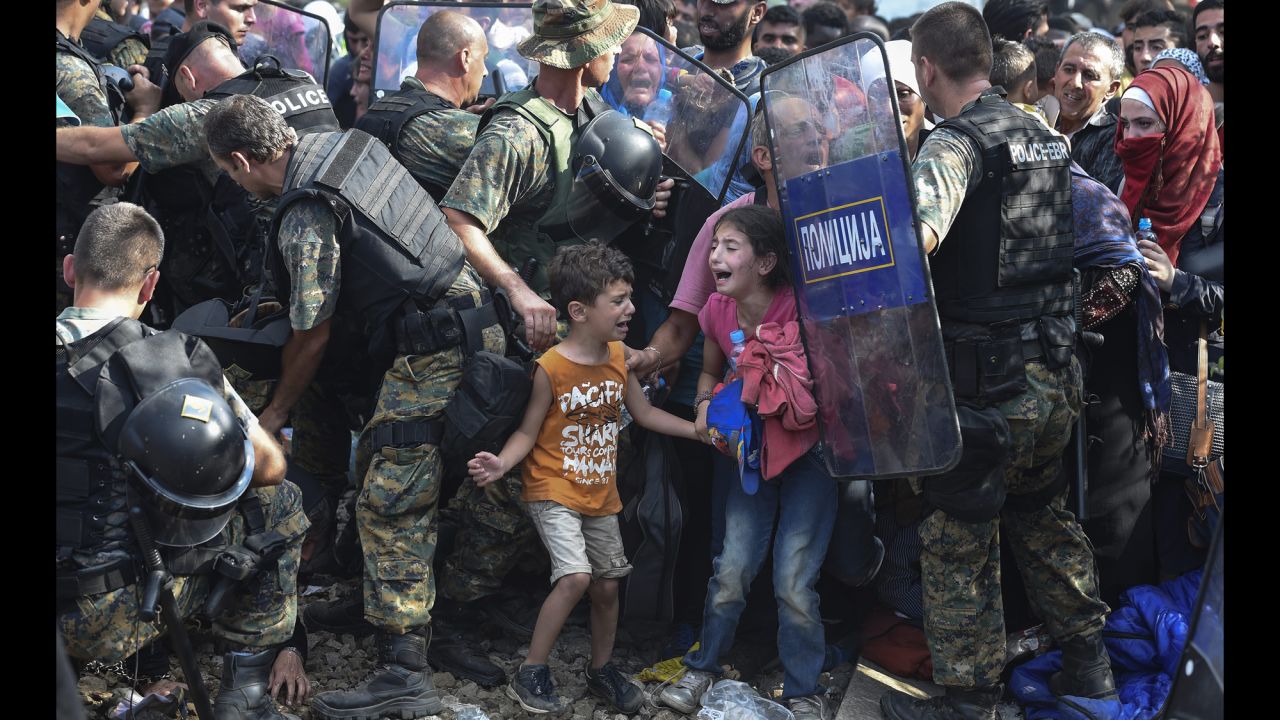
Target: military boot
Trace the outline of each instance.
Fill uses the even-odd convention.
[[[1069,695],[1094,699],[1113,699],[1118,697],[1108,655],[1100,632],[1090,636],[1072,639],[1060,643],[1063,654],[1062,671],[1050,676],[1049,687],[1055,696]]]
[[[880,702],[882,714],[885,720],[995,720],[997,706],[1004,690],[1002,684],[988,687],[966,688],[946,687],[944,696],[920,699],[896,690],[882,696]]]
[[[317,716],[334,720],[375,720],[387,716],[393,716],[407,720],[443,713],[443,706],[433,685],[426,658],[430,637],[430,628],[420,628],[401,635],[390,634],[382,631],[378,633],[379,658],[381,665],[362,687],[348,691],[333,691],[322,693],[313,700],[312,707]]]
[[[362,594],[358,591],[351,595],[323,603],[316,602],[308,603],[303,611],[303,616],[307,629],[314,631],[324,631],[336,634],[350,634],[357,638],[375,634],[376,628],[364,618]]]
[[[213,707],[215,720],[298,720],[297,716],[278,712],[269,693],[269,674],[278,651],[273,649],[246,656],[229,652],[224,655],[220,690]]]
[[[484,687],[491,688],[505,683],[507,679],[503,670],[491,661],[461,632],[437,619],[432,622],[436,629],[436,636],[428,651],[428,660],[431,666],[437,670],[448,672],[456,677],[471,680]]]

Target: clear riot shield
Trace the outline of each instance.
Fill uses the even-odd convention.
[[[323,17],[297,9],[277,0],[261,0],[254,8],[256,19],[239,50],[239,56],[247,67],[252,67],[260,55],[269,54],[279,58],[282,68],[302,70],[310,74],[321,87],[326,87],[332,41],[328,24]]]
[[[623,44],[609,80],[601,90],[601,96],[616,110],[643,120],[656,129],[661,140],[665,141],[664,154],[686,175],[718,201],[723,198],[731,173],[736,170],[747,134],[749,107],[747,99],[726,79],[645,28],[638,28]]]
[[[794,57],[763,72],[762,93],[804,341],[814,385],[826,465],[837,477],[874,478],[935,474],[952,468],[960,457],[960,434],[928,267],[918,235],[912,188],[892,78],[887,76],[883,45],[869,33],[859,33],[843,42]]]
[[[637,266],[637,284],[650,287],[663,308],[672,298],[693,241],[708,216],[720,207],[740,166],[746,162],[750,102],[731,82],[643,27],[638,29],[624,42],[613,71],[600,94],[610,106],[626,115],[638,118],[652,126],[664,150],[663,175],[676,180],[666,219],[637,225],[617,242]]]
[[[489,46],[489,54],[486,59],[488,71],[480,91],[481,99],[499,96],[507,92],[523,89],[536,74],[538,65],[522,57],[517,50],[518,43],[531,35],[533,30],[532,4],[527,2],[487,3],[453,2],[392,2],[383,7],[379,14],[373,56],[373,97],[380,98],[399,89],[402,78],[413,75],[417,70],[416,51],[417,35],[424,21],[432,14],[440,10],[450,10],[467,14],[477,21],[485,31]]]

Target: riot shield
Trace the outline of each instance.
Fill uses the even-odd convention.
[[[750,106],[747,97],[736,89],[731,80],[707,67],[645,28],[639,28],[624,42],[610,78],[601,91],[602,97],[618,112],[641,119],[653,127],[664,149],[663,175],[676,180],[666,219],[636,226],[619,244],[637,266],[637,284],[648,285],[664,306],[671,300],[693,240],[708,216],[724,203],[733,179],[746,161]]]
[[[378,17],[373,59],[373,98],[380,98],[399,89],[402,78],[413,75],[417,68],[416,56],[417,36],[424,21],[432,14],[440,10],[450,10],[467,14],[477,21],[485,31],[489,46],[486,64],[488,71],[480,90],[481,99],[499,96],[507,92],[523,89],[537,72],[537,64],[522,57],[517,50],[517,43],[532,35],[533,23],[531,2],[483,3],[457,2],[391,2],[382,8]]]
[[[790,255],[788,262],[794,282],[804,343],[818,407],[825,463],[834,476],[860,479],[935,474],[952,468],[961,456],[959,428],[928,267],[919,238],[905,145],[883,46],[877,37],[861,32],[839,43],[802,54],[766,70],[762,76],[762,98]]]
[[[276,0],[261,0],[254,8],[256,19],[239,50],[239,56],[246,67],[253,67],[257,58],[264,54],[271,54],[280,60],[282,68],[303,70],[311,75],[321,87],[326,87],[332,41],[328,24],[321,16],[303,11]]]

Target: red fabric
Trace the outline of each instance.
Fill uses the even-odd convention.
[[[755,336],[748,339],[738,362],[739,372],[743,379],[742,401],[755,406],[764,426],[761,448],[761,472],[764,479],[773,479],[817,443],[819,434],[816,422],[817,408],[812,391],[813,384],[801,342],[798,321],[789,321],[782,325],[775,322],[763,323],[757,328]]]
[[[1222,149],[1215,126],[1214,105],[1209,94],[1193,75],[1181,68],[1161,67],[1141,72],[1130,85],[1147,92],[1167,128],[1162,135],[1124,141],[1122,124],[1117,124],[1115,149],[1124,166],[1125,180],[1121,198],[1129,209],[1135,227],[1142,216],[1150,218],[1159,243],[1176,267],[1181,240],[1200,215],[1214,187],[1223,158]]]

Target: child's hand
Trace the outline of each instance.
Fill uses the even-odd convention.
[[[709,402],[704,402],[699,404],[694,425],[695,438],[700,441],[709,444],[711,443],[708,429],[707,414],[707,409],[709,406]]]
[[[482,451],[476,454],[474,458],[468,462],[468,471],[478,487],[483,487],[500,478],[506,471],[500,458],[492,453]]]

